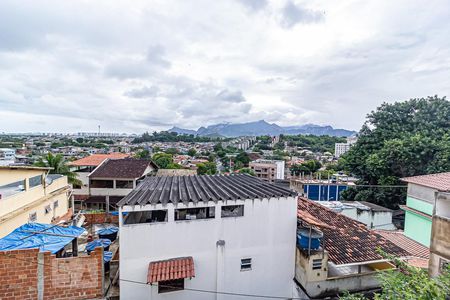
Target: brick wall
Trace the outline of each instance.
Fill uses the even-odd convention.
[[[49,252],[43,253],[39,253],[38,249],[31,249],[0,252],[0,299],[39,299],[39,295],[43,299],[75,299],[73,300],[102,298],[103,294],[103,268],[102,249],[98,248],[88,256],[84,256],[68,258],[57,258]]]
[[[105,213],[88,213],[84,214],[87,225],[98,224],[109,223],[118,224],[119,222],[119,217],[117,216],[113,216],[109,214]]]

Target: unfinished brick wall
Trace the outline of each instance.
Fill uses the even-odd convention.
[[[101,298],[103,295],[103,268],[102,249],[98,248],[88,256],[84,256],[68,258],[57,258],[48,252],[44,253],[39,253],[38,249],[20,250],[0,252],[0,299],[44,299],[72,299],[76,300]]]
[[[98,224],[109,223],[118,224],[119,222],[119,217],[117,216],[113,216],[109,214],[105,213],[88,213],[84,214],[87,225]]]
[[[25,300],[38,298],[37,280],[38,270],[38,266],[37,262],[39,249],[32,249],[30,250],[20,250],[0,252],[0,299],[21,299]]]

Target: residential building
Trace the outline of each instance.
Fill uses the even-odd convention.
[[[256,177],[269,182],[273,182],[277,179],[284,179],[285,173],[285,162],[281,160],[271,160],[259,159],[249,163],[249,168],[254,172]]]
[[[434,213],[432,219],[432,226],[430,248],[429,272],[431,276],[437,276],[450,265],[450,192],[441,193],[443,192],[437,194]],[[449,181],[441,182],[441,189],[444,190],[450,191],[450,179]]]
[[[77,178],[82,182],[82,186],[74,186],[74,195],[89,195],[88,185],[89,185],[88,175],[97,167],[104,161],[107,159],[122,159],[130,156],[128,154],[118,153],[111,153],[109,154],[93,154],[77,160],[70,162],[69,165],[73,171],[77,173]]]
[[[16,152],[15,149],[11,148],[0,148],[0,166],[11,165],[9,164],[14,164],[15,160],[15,156]]]
[[[302,198],[298,199],[298,238],[297,242],[295,279],[311,298],[335,297],[344,291],[355,292],[372,290],[379,288],[380,284],[377,277],[380,271],[396,268],[393,264],[375,251],[378,247],[385,252],[410,262],[414,258],[408,250],[397,245],[375,232],[369,229],[363,224],[323,206],[317,202]]]
[[[69,205],[69,198],[70,186],[67,181],[67,177],[56,174],[48,174],[50,168],[45,168],[25,166],[0,166],[0,237],[5,236],[18,227],[28,222],[36,222],[49,224],[55,219],[67,213]]]
[[[295,259],[296,199],[291,191],[273,185],[249,175],[238,174],[226,176],[220,175],[155,177],[148,177],[134,190],[119,202],[120,250],[120,299],[194,299],[198,300],[215,299],[236,299],[235,295],[215,294],[219,292],[262,295],[292,298]],[[192,289],[211,291],[211,293],[203,293],[192,291]],[[261,299],[249,296],[245,299]],[[136,284],[132,282],[141,282],[150,284]]]
[[[342,201],[342,209],[340,213],[362,223],[366,224],[367,228],[372,229],[376,229],[395,230],[396,228],[392,222],[393,214],[393,210],[370,202],[364,201]],[[326,202],[319,202],[322,203],[328,203]]]
[[[107,212],[112,211],[116,211],[116,205],[123,197],[127,195],[136,187],[139,180],[143,179],[147,175],[156,173],[157,166],[152,161],[141,159],[123,158],[125,159],[106,159],[88,175],[89,182],[88,187],[88,198],[80,202],[82,209],[104,210]]]
[[[307,198],[311,200],[322,201],[337,201],[341,199],[340,194],[343,191],[354,185],[354,182],[350,181],[350,182],[335,180],[327,180],[315,179],[307,177],[301,177],[300,179],[291,179],[291,188],[297,191],[302,196]]]
[[[404,229],[405,235],[428,247],[430,246],[432,227],[432,218],[435,207],[437,192],[450,192],[450,172],[445,173],[441,173],[402,178],[403,181],[408,183],[406,205],[400,207],[405,211],[405,222]]]
[[[334,156],[337,158],[338,158],[345,153],[348,152],[353,144],[356,143],[357,139],[356,137],[348,137],[346,142],[344,143],[335,143],[335,152]]]

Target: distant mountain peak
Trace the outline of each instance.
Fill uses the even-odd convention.
[[[351,136],[357,132],[343,129],[335,129],[329,125],[322,125],[308,124],[302,125],[281,127],[275,123],[269,123],[264,120],[259,120],[257,121],[242,123],[235,123],[235,124],[226,122],[218,124],[210,125],[206,127],[200,127],[196,132],[195,130],[183,129],[175,126],[167,131],[172,132],[176,132],[179,134],[191,134],[203,136],[216,136],[218,135],[228,137],[246,136],[277,135],[281,134],[294,135],[300,134],[307,135],[309,134],[316,135],[345,136],[346,137]]]

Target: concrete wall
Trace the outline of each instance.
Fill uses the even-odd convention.
[[[297,203],[295,197],[281,198],[230,201],[217,203],[209,202],[207,206],[215,206],[215,219],[210,219],[183,221],[174,221],[174,208],[172,204],[165,206],[124,207],[124,210],[133,210],[168,209],[168,222],[162,223],[127,225],[120,225],[120,277],[123,279],[146,282],[149,262],[185,256],[192,256],[195,264],[195,278],[185,280],[185,287],[189,288],[240,293],[292,297],[295,260],[297,212]],[[157,287],[146,286],[122,281],[120,289],[121,299],[199,299],[235,299],[235,296],[218,295],[188,291],[180,291],[163,294],[157,294]],[[221,207],[225,205],[244,204],[244,217],[221,218]],[[240,261],[244,258],[252,258],[252,270],[240,271]],[[223,246],[217,245],[218,240],[226,242]],[[205,203],[199,203],[197,207],[205,207]],[[177,208],[187,207],[180,203]],[[191,202],[188,207],[196,207]]]
[[[43,253],[39,253],[39,249],[32,249],[8,251],[0,252],[0,299],[20,299],[24,300],[45,299],[51,300],[54,299],[95,299],[103,297],[103,250],[98,247],[90,256],[66,258],[57,258],[49,252]]]
[[[431,188],[410,183],[408,184],[407,193],[408,197],[409,197],[427,202],[434,205],[435,193],[436,190]]]
[[[439,274],[442,263],[450,261],[450,218],[443,216],[449,214],[450,212],[441,210],[441,215],[437,215],[433,216],[432,224],[431,241],[430,249],[429,272],[431,276],[435,276]],[[450,202],[450,194],[441,194],[437,200],[437,204],[440,202],[444,202],[446,203]],[[440,204],[440,208],[444,207],[444,204]]]
[[[35,212],[37,216],[36,222],[41,223],[51,223],[52,219],[63,215],[67,212],[69,205],[68,193],[69,187],[66,176],[54,180],[51,184],[45,187],[41,185],[34,187],[13,195],[4,199],[0,199],[0,238],[8,234],[18,227],[28,222],[30,215]],[[50,206],[51,212],[46,212],[45,207]],[[57,201],[57,207],[54,206]]]
[[[405,222],[404,235],[428,247],[430,244],[432,223],[430,219],[414,213],[407,211],[405,213]]]
[[[367,228],[372,228],[390,230],[395,230],[396,228],[392,223],[392,212],[378,212],[366,210],[359,210],[355,208],[349,208],[344,210],[340,213],[353,219],[363,223],[367,225]]]
[[[416,213],[407,211],[405,213],[405,223],[404,234],[416,241],[428,247],[430,246],[431,230],[431,219]],[[408,184],[408,193],[406,203],[407,207],[408,207],[428,215],[433,215],[435,196],[434,190],[413,184]]]

